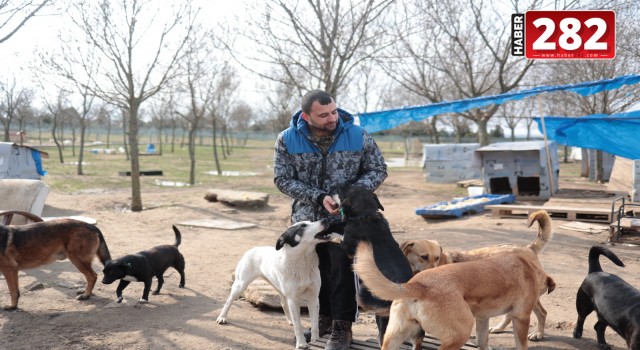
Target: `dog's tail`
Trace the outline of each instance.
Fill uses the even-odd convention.
[[[536,237],[527,247],[534,251],[537,256],[543,249],[547,242],[551,240],[553,236],[552,222],[550,217],[546,210],[539,210],[530,214],[528,218],[528,227],[532,227],[533,223],[537,221],[539,226],[538,231]]]
[[[180,245],[181,241],[181,234],[177,227],[174,225],[172,225],[173,230],[175,234],[176,240],[174,244],[175,247],[177,247]]]
[[[109,261],[112,260],[109,250],[103,235],[99,228],[96,226],[92,225],[96,232],[99,238],[99,245],[97,253],[99,259],[103,266]]]
[[[376,265],[371,245],[367,242],[362,242],[358,245],[354,261],[354,270],[359,278],[361,278],[365,286],[371,291],[373,295],[381,299],[391,301],[395,299],[414,297],[420,293],[417,287],[409,283],[396,283],[385,277]]]
[[[603,271],[599,262],[599,256],[603,255],[609,258],[613,262],[617,265],[623,267],[625,266],[623,262],[611,251],[609,249],[602,246],[597,246],[593,245],[589,252],[589,269],[588,273],[599,272]]]

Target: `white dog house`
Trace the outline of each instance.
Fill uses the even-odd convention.
[[[25,179],[40,180],[41,176],[45,173],[42,167],[42,158],[48,158],[48,154],[30,147],[24,146],[20,146],[14,143],[0,142],[0,179]]]
[[[438,183],[455,183],[462,180],[476,179],[480,178],[480,173],[479,168],[473,166],[474,158],[474,151],[481,146],[477,143],[461,143],[459,144],[423,144],[423,153],[422,164],[425,171],[425,177],[427,182]]]
[[[544,141],[524,141],[522,142],[501,142],[478,148],[475,152],[474,164],[481,168],[485,193],[496,194],[513,194],[517,196],[530,196],[542,199],[550,198],[552,194],[558,191],[558,181],[559,165],[556,144],[552,141],[548,141],[551,169],[551,180],[549,175],[546,151]]]

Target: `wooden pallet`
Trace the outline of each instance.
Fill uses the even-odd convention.
[[[546,210],[552,218],[557,219],[575,221],[596,222],[609,224],[614,220],[611,209],[595,208],[586,208],[543,206],[513,205],[487,205],[484,209],[490,209],[493,217],[526,217],[531,213],[538,210]]]
[[[380,349],[377,339],[369,339],[365,341],[361,341],[354,339],[352,342],[350,349],[355,350],[365,350]],[[423,350],[437,350],[441,343],[435,338],[426,334],[423,340],[422,347]],[[327,335],[314,342],[309,343],[310,349],[324,349],[329,336]],[[467,343],[460,349],[465,350],[476,350],[478,349],[476,345],[471,343]],[[403,350],[412,350],[410,343],[405,343],[398,349]]]

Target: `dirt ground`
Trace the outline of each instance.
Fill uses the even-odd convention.
[[[99,189],[70,194],[53,191],[47,199],[44,216],[80,215],[95,218],[105,237],[113,258],[174,241],[171,225],[186,219],[224,218],[259,224],[257,228],[231,231],[183,226],[181,250],[187,260],[185,289],[178,288],[179,276],[172,268],[165,275],[165,283],[161,295],[151,295],[148,304],[137,304],[142,292],[142,283],[132,283],[124,292],[124,304],[114,304],[116,284],[109,285],[97,284],[94,294],[88,301],[76,301],[75,292],[84,286],[84,279],[67,260],[20,273],[21,296],[18,311],[0,311],[0,349],[289,349],[294,347],[293,329],[287,323],[282,312],[258,309],[244,300],[238,300],[229,313],[227,325],[218,325],[215,320],[228,294],[235,265],[245,251],[256,245],[274,246],[277,237],[288,224],[289,200],[281,195],[271,195],[268,208],[256,210],[240,209],[233,211],[221,203],[210,203],[203,198],[208,188],[163,188],[144,186],[143,203],[149,208],[137,213],[128,211],[129,191],[107,191]],[[421,169],[407,171],[391,169],[389,177],[378,192],[396,239],[400,242],[414,238],[437,239],[447,249],[463,250],[504,243],[525,244],[533,239],[536,228],[527,228],[525,219],[499,219],[479,214],[452,220],[426,220],[414,213],[415,208],[450,199],[456,185],[439,186],[442,191],[425,182]],[[576,318],[575,294],[587,271],[587,254],[590,246],[606,240],[606,234],[589,234],[557,228],[568,221],[554,220],[555,236],[541,255],[542,264],[557,283],[557,290],[541,299],[548,312],[545,340],[529,344],[531,349],[597,349],[594,330],[595,314],[588,317],[582,340],[572,339],[572,329]],[[622,269],[603,259],[603,270],[617,274],[632,284],[640,287],[640,249],[617,244],[612,248],[628,266]],[[354,338],[362,340],[373,338],[377,332],[371,315],[362,314],[354,328]],[[513,337],[509,327],[507,333],[490,335],[490,345],[496,348],[514,348]],[[248,184],[270,186],[271,178],[266,177],[238,181],[233,188],[244,189]],[[609,328],[606,336],[613,349],[624,349],[624,341]],[[9,297],[5,282],[0,280],[0,303],[7,303]],[[101,279],[102,266],[95,260],[94,267]]]

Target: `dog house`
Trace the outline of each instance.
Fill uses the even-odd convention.
[[[26,179],[39,180],[46,173],[42,167],[42,158],[48,158],[48,154],[27,146],[20,146],[14,143],[0,142],[0,179]]]
[[[544,141],[524,141],[522,142],[501,142],[478,148],[475,152],[474,165],[480,168],[485,193],[496,194],[513,194],[517,196],[529,196],[541,199],[546,199],[552,196],[552,187],[555,194],[558,190],[558,182],[559,164],[556,143],[552,141],[548,141],[551,169],[551,180],[549,177],[547,155]]]
[[[427,182],[438,183],[455,183],[462,180],[476,179],[480,178],[480,169],[473,166],[474,160],[474,151],[481,146],[477,143],[463,143],[459,144],[423,144],[423,153],[422,164],[425,171],[425,177]]]

